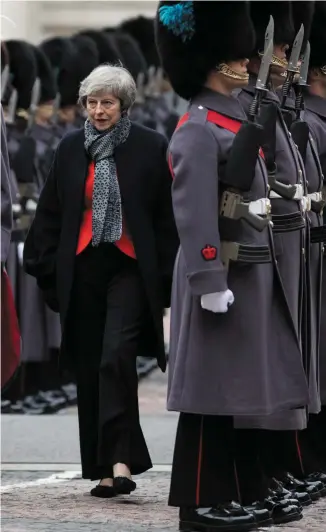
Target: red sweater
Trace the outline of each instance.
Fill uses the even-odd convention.
[[[83,217],[80,229],[76,254],[79,254],[88,246],[92,239],[92,201],[94,184],[95,166],[93,162],[89,166],[85,189],[85,209],[83,213]],[[136,256],[133,244],[126,231],[125,223],[123,219],[123,230],[122,235],[119,241],[115,242],[115,245],[124,253],[132,258],[136,259]]]

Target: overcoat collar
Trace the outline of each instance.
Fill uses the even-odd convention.
[[[307,94],[306,93],[304,100],[306,109],[318,115],[323,118],[326,118],[326,99],[315,95]]]
[[[191,102],[192,105],[201,105],[206,108],[220,113],[233,119],[241,121],[246,120],[246,116],[238,100],[233,96],[227,96],[217,92],[211,90],[205,87]]]

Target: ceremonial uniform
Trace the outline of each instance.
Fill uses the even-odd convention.
[[[308,390],[301,354],[295,294],[300,281],[289,293],[294,301],[292,307],[287,303],[277,263],[280,250],[275,246],[270,224],[259,232],[250,225],[250,221],[236,220],[226,214],[227,194],[240,189],[243,201],[265,204],[268,191],[267,173],[262,150],[253,165],[250,185],[246,188],[241,181],[246,173],[249,156],[243,159],[241,171],[228,174],[227,170],[233,147],[246,115],[237,99],[205,86],[207,77],[225,58],[234,59],[250,54],[254,47],[254,34],[245,3],[230,4],[222,2],[193,3],[192,14],[196,23],[192,36],[182,35],[180,19],[176,30],[168,17],[173,9],[161,2],[157,17],[158,44],[164,67],[173,87],[180,96],[190,100],[189,112],[182,117],[170,142],[168,156],[173,180],[172,197],[176,222],[180,238],[180,247],[175,265],[172,295],[168,398],[168,409],[180,412],[174,454],[169,504],[180,507],[180,524],[186,531],[187,519],[210,530],[208,517],[203,523],[201,512],[187,509],[219,506],[219,510],[211,515],[211,526],[219,527],[227,523],[221,515],[226,507],[233,527],[237,530],[235,506],[227,504],[232,500],[248,503],[267,497],[255,455],[247,441],[241,450],[237,444],[233,416],[271,415],[281,411],[304,406],[308,403]],[[243,495],[239,488],[238,474],[241,469],[241,476],[254,477],[251,488]],[[234,303],[223,309],[217,303],[230,292],[234,295]],[[223,33],[215,32],[219,12],[223,25]],[[205,302],[216,297],[216,309]],[[296,518],[300,518],[296,510],[292,508]]]
[[[273,235],[277,257],[278,267],[281,277],[284,294],[296,333],[298,349],[294,350],[297,361],[303,367],[305,362],[302,351],[302,327],[305,281],[305,215],[301,200],[303,193],[305,182],[304,170],[300,156],[282,115],[279,98],[273,90],[268,90],[262,103],[262,115],[267,112],[269,107],[274,106],[276,115],[275,136],[267,140],[266,150],[273,151],[271,156],[274,160],[276,167],[276,177],[279,182],[285,185],[296,185],[302,192],[297,199],[290,200],[282,198],[272,190],[269,195],[272,207]],[[289,2],[280,3],[272,2],[263,3],[259,2],[251,4],[251,10],[257,33],[262,36],[270,15],[274,16],[275,26],[274,43],[291,43],[294,34]],[[284,411],[276,416],[244,418],[234,420],[237,428],[257,428],[275,430],[304,429],[308,420],[304,409]],[[253,100],[257,76],[251,74],[249,86],[244,88],[238,96],[240,102],[247,114]],[[262,37],[257,39],[256,54],[261,47]],[[275,143],[273,147],[268,146],[268,142]]]
[[[305,93],[304,98],[305,109],[303,118],[308,123],[311,137],[310,144],[318,155],[320,168],[318,184],[318,191],[323,190],[323,202],[325,202],[326,149],[326,98],[321,95],[325,94],[326,80],[326,43],[325,39],[326,7],[326,2],[316,2],[315,14],[310,37],[311,53],[309,67],[317,71],[320,77],[320,84],[325,90],[319,94],[314,91],[314,82],[308,78],[308,88]],[[320,319],[319,358],[320,375],[318,380],[321,402],[321,412],[317,415],[311,414],[309,419],[308,428],[300,434],[301,453],[305,470],[316,478],[316,472],[321,471],[326,472],[326,452],[325,448],[326,428],[326,283],[325,232],[325,206],[323,219],[319,220],[319,227],[316,240],[323,241],[324,252],[322,260],[322,283],[319,301],[320,305],[318,318]],[[314,243],[312,248],[321,245]],[[309,183],[311,178],[309,173]],[[315,281],[319,281],[318,276]]]

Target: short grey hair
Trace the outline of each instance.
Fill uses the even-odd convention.
[[[136,84],[132,76],[127,69],[121,66],[117,66],[109,64],[102,64],[94,69],[80,84],[79,95],[79,102],[84,106],[86,105],[86,101],[88,96],[104,93],[110,93],[120,100],[122,110],[126,111],[130,109],[135,102],[137,89]]]

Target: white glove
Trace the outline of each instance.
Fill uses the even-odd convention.
[[[201,296],[201,305],[203,309],[216,313],[225,313],[228,311],[228,307],[234,303],[234,296],[231,290],[227,289],[227,290],[223,292],[219,292],[208,294]]]
[[[24,244],[23,242],[19,242],[17,246],[17,254],[19,263],[22,267],[23,264],[23,260]]]

